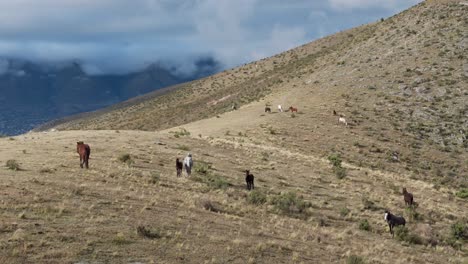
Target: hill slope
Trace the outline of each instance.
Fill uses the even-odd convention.
[[[117,129],[162,130],[215,116],[231,110],[232,104],[245,105],[237,112],[224,115],[199,133],[209,136],[215,127],[221,136],[228,131],[244,129],[260,131],[266,126],[270,126],[281,134],[268,142],[280,146],[288,144],[303,152],[327,155],[332,152],[337,152],[354,164],[395,171],[411,171],[423,178],[428,177],[443,184],[450,183],[459,186],[465,182],[467,173],[468,121],[468,90],[467,41],[466,34],[468,6],[458,1],[426,1],[415,7],[383,21],[353,29],[330,36],[270,58],[227,71],[204,79],[175,87],[161,96],[149,96],[80,117],[56,126],[59,130],[68,129]],[[265,103],[297,106],[300,112],[294,120],[282,115],[262,115]],[[345,115],[350,127],[346,129],[337,126],[337,118],[331,115],[333,110]],[[311,142],[318,139],[320,144],[297,144],[304,137],[310,137]],[[399,162],[392,162],[393,152],[398,152]]]

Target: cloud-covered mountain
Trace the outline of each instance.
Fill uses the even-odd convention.
[[[17,134],[28,130],[40,123],[68,115],[97,109],[168,86],[200,78],[219,71],[222,67],[217,61],[211,58],[201,58],[194,61],[194,67],[189,75],[180,71],[177,67],[156,63],[151,64],[141,71],[123,74],[112,74],[92,75],[83,70],[83,65],[78,62],[44,63],[37,63],[15,59],[0,59],[0,133],[7,134]]]

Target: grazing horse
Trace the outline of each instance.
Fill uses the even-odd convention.
[[[254,187],[254,178],[253,174],[251,174],[249,170],[246,170],[246,175],[245,179],[247,184],[247,190],[251,190],[252,189],[253,191]]]
[[[384,218],[388,224],[390,229],[390,234],[391,232],[393,238],[394,234],[393,229],[395,226],[403,225],[404,227],[406,223],[406,221],[402,216],[398,216],[391,214],[387,209],[385,212]]]
[[[414,204],[413,198],[413,194],[408,192],[407,192],[406,188],[403,188],[403,192],[402,192],[404,197],[405,205],[409,206],[413,206]]]
[[[267,112],[271,113],[271,108],[269,107],[265,107],[265,112]]]
[[[278,105],[278,110],[279,112],[283,112],[283,110],[282,105]]]
[[[177,177],[180,177],[182,173],[183,167],[183,162],[178,159],[180,158],[176,158],[176,165]]]
[[[91,151],[89,145],[84,143],[83,141],[79,141],[78,143],[77,141],[77,153],[79,154],[80,158],[80,166],[82,169],[84,164],[87,170],[89,167],[88,163]]]
[[[348,126],[348,124],[345,118],[341,116],[340,116],[338,120],[339,123],[342,123],[346,126]]]
[[[185,158],[183,164],[185,168],[187,175],[188,178],[191,174],[191,172],[193,165],[193,163],[192,154],[188,153],[188,154]]]
[[[298,110],[298,109],[291,106],[290,105],[289,110],[292,112],[296,112],[297,114]]]

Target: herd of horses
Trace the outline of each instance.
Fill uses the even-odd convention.
[[[340,114],[338,119],[338,123],[341,124],[345,125],[343,126],[348,126],[348,123],[345,118],[342,114]],[[298,112],[298,109],[292,106],[291,105],[288,109],[291,113]],[[266,113],[271,113],[272,111],[271,107],[270,107],[267,105],[266,104],[264,111]],[[278,112],[283,112],[283,110],[282,105],[278,105]],[[334,109],[333,111],[333,115],[336,116],[338,115],[336,111]],[[238,108],[234,108],[233,106],[233,110],[235,110]]]
[[[88,169],[89,167],[89,161],[91,150],[90,146],[82,141],[77,141],[77,152],[80,158],[80,167]],[[394,228],[401,225],[405,226],[406,222],[405,218],[401,216],[393,215],[389,210],[385,210],[384,219],[388,224],[391,235],[394,236]],[[182,162],[179,158],[176,158],[176,169],[177,177],[180,177],[182,175],[182,171],[184,168],[188,176],[190,176],[193,165],[192,155],[189,153]],[[245,170],[245,175],[246,187],[249,191],[254,189],[254,176],[249,170]],[[412,207],[415,205],[413,195],[408,192],[406,188],[403,188],[402,193],[404,197],[404,201],[406,206]],[[346,127],[348,125],[345,119],[342,115],[339,115],[339,123],[343,123]],[[291,105],[288,109],[292,112],[296,112],[299,110]],[[283,109],[281,105],[278,105],[278,111],[283,113]],[[271,108],[267,106],[265,108],[265,112],[271,112]],[[333,109],[333,115],[338,116],[337,112]]]

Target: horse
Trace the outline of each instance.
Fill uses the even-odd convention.
[[[384,218],[388,224],[389,226],[390,232],[392,235],[393,238],[394,236],[393,228],[400,225],[405,226],[406,222],[406,221],[403,216],[398,216],[391,214],[387,209],[385,212]]]
[[[402,192],[404,197],[405,205],[409,206],[413,206],[414,204],[413,198],[413,194],[408,192],[407,193],[406,187],[405,189],[404,187]]]
[[[348,124],[345,118],[341,116],[340,116],[338,120],[339,123],[342,123],[346,126],[348,126]]]
[[[269,107],[265,107],[265,112],[267,112],[271,113],[271,108]]]
[[[176,165],[177,177],[180,177],[182,173],[183,167],[183,162],[178,159],[180,158],[176,158]]]
[[[189,152],[188,154],[185,158],[183,164],[185,168],[187,175],[188,178],[191,174],[191,172],[193,165],[193,161],[192,156]]]
[[[253,191],[254,187],[254,178],[253,174],[251,174],[249,170],[246,170],[246,175],[245,179],[247,184],[247,190],[251,190],[252,189]]]
[[[278,105],[278,110],[279,112],[283,112],[283,110],[282,105]]]
[[[84,143],[83,141],[79,141],[78,143],[77,141],[77,153],[79,154],[80,158],[80,166],[82,169],[84,164],[87,170],[89,167],[88,163],[91,151],[89,145]]]
[[[291,106],[290,105],[289,110],[292,112],[296,112],[297,114],[298,110],[298,109]]]

